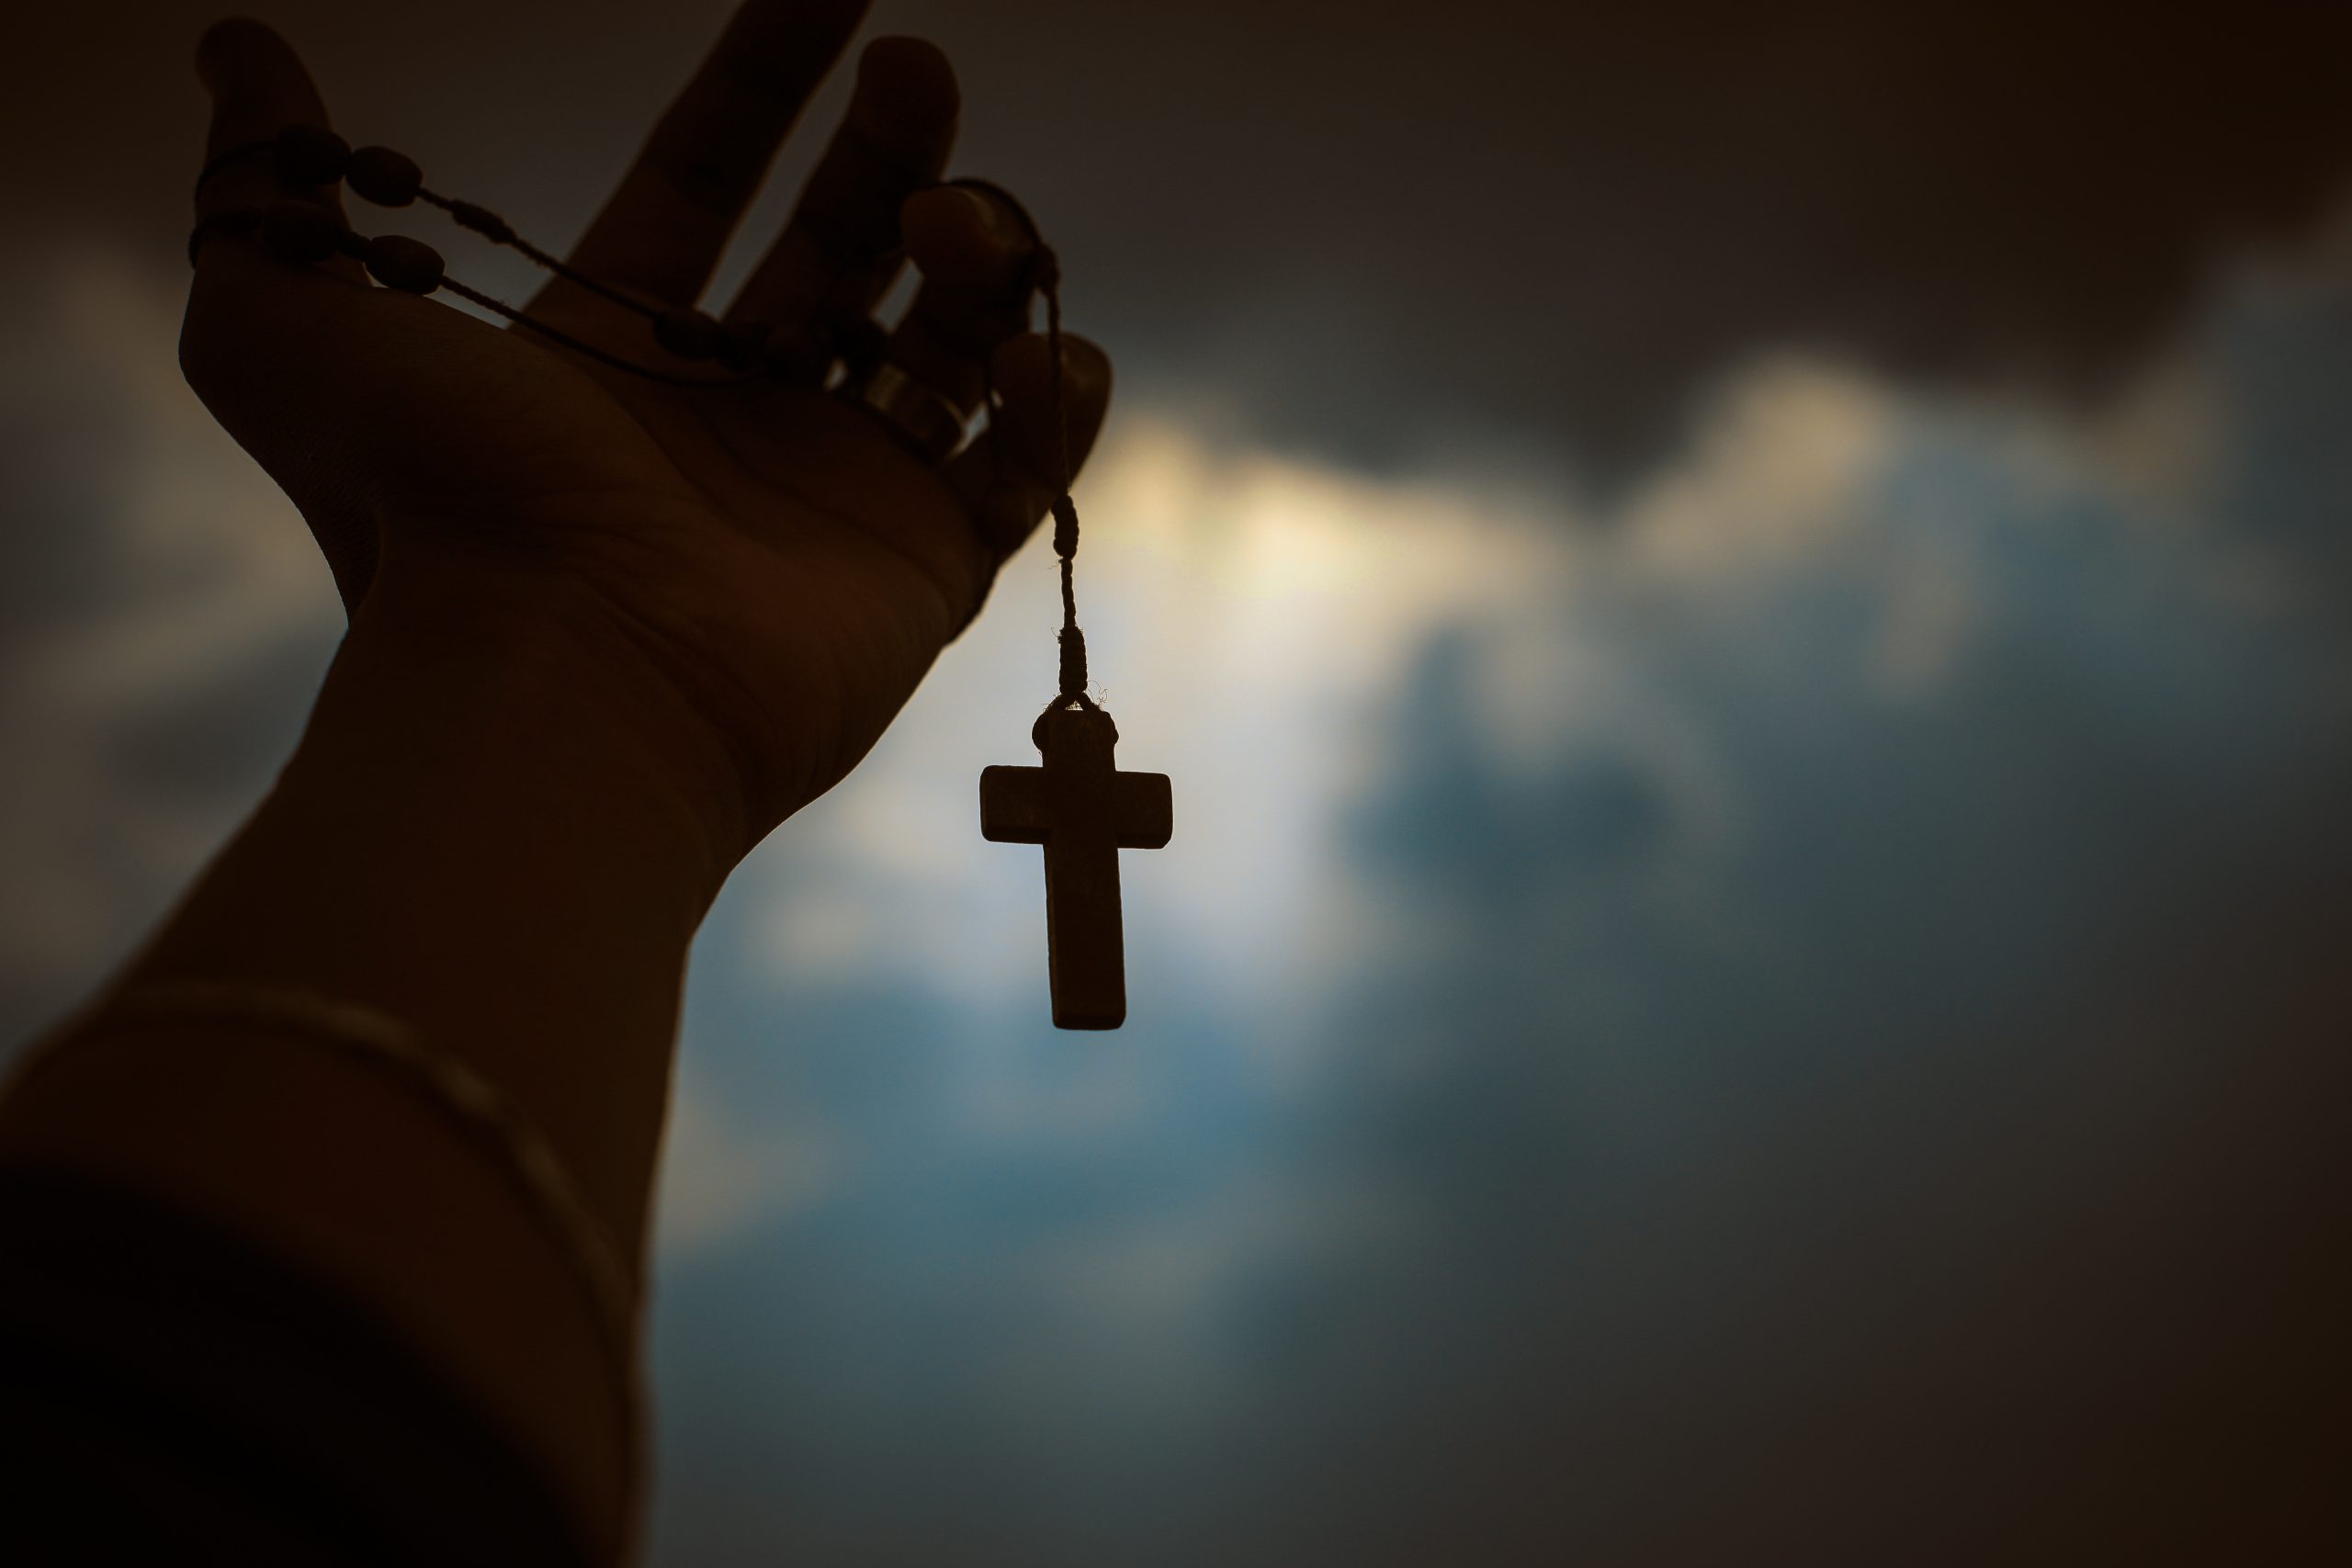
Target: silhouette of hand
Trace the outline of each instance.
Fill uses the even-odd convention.
[[[794,215],[726,315],[801,333],[824,312],[868,313],[909,257],[924,279],[889,355],[927,385],[976,408],[989,367],[1001,400],[991,434],[937,467],[912,456],[871,414],[805,384],[762,379],[723,389],[674,388],[621,373],[440,302],[371,286],[352,262],[288,265],[248,238],[222,234],[203,244],[184,327],[181,357],[189,381],[226,428],[287,490],[311,525],[355,623],[396,618],[485,653],[530,638],[557,679],[649,683],[713,732],[723,764],[684,786],[723,794],[749,840],[844,775],[877,738],[1057,491],[1046,341],[1025,331],[1026,231],[998,201],[935,181],[954,138],[958,90],[944,57],[918,39],[883,39],[864,51],[853,104]],[[752,1],[735,19],[570,258],[591,276],[664,303],[693,303],[780,141],[862,18],[864,0]],[[205,36],[198,64],[215,102],[213,152],[329,117],[287,43],[256,22],[232,21]],[[665,359],[642,318],[559,280],[530,306],[542,319],[639,362],[703,376],[715,367]],[[1102,421],[1111,376],[1099,349],[1065,336],[1069,457],[1081,459]],[[259,157],[231,164],[201,191],[202,212],[256,208],[285,195]]]

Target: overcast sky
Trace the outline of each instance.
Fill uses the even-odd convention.
[[[2352,766],[2352,12],[2340,6],[1611,7],[1080,5],[880,6],[875,28],[941,38],[965,70],[965,168],[1021,188],[1061,249],[1073,319],[1118,357],[1121,403],[1088,484],[1087,620],[1126,764],[1175,775],[1176,842],[1125,860],[1133,1021],[1107,1040],[1046,1029],[1036,857],[977,837],[972,774],[1020,754],[1050,666],[1051,578],[1026,558],[868,764],[744,866],[696,949],[663,1203],[655,1337],[663,1439],[657,1564],[1521,1562],[1530,1543],[1607,1562],[2021,1561],[2006,1529],[2064,1514],[2135,1562],[2298,1526],[2281,1500],[2320,1451],[2297,1415],[2347,1389],[2343,1140]],[[206,12],[154,4],[50,17],[14,52],[0,328],[0,1022],[18,1036],[94,982],[266,786],[333,649],[340,615],[298,519],[185,392],[173,361],[186,198],[203,114],[185,61]],[[277,6],[347,132],[413,151],[434,180],[563,243],[717,25],[718,5]],[[452,270],[512,294],[524,275],[454,243]]]

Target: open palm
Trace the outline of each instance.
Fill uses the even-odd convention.
[[[910,256],[924,283],[888,350],[892,360],[964,408],[976,408],[991,379],[1000,399],[988,432],[943,465],[922,461],[869,412],[824,393],[821,352],[797,371],[722,387],[674,386],[622,373],[428,299],[372,287],[350,263],[294,267],[245,239],[219,238],[202,248],[181,348],[191,384],[304,512],[355,615],[387,576],[435,592],[554,597],[599,620],[729,738],[763,826],[837,781],[876,739],[1059,489],[1046,344],[1023,330],[1030,236],[1000,202],[935,182],[954,138],[957,92],[945,61],[926,43],[884,39],[865,51],[853,103],[792,218],[727,313],[796,343],[823,321],[870,312]],[[864,0],[753,1],[737,17],[572,254],[574,265],[648,300],[689,305],[698,297],[781,139],[861,19]],[[199,63],[215,96],[214,152],[328,118],[298,60],[275,33],[241,21],[207,35]],[[533,315],[629,358],[691,378],[727,379],[712,367],[663,357],[640,317],[560,280],[531,304]],[[1081,457],[1100,423],[1110,376],[1099,351],[1065,340],[1069,454]],[[200,194],[206,211],[258,207],[287,194],[257,159],[224,169]]]

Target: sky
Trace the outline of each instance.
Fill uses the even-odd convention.
[[[1061,251],[1073,321],[1117,356],[1120,400],[1086,481],[1082,591],[1099,696],[1119,717],[1122,765],[1174,776],[1175,841],[1125,859],[1131,1021],[1110,1037],[1047,1027],[1036,854],[978,837],[973,775],[1025,755],[1057,612],[1046,558],[1024,555],[872,758],[741,868],[695,947],[660,1203],[652,1348],[661,1442],[651,1563],[1666,1562],[2177,1559],[2300,1540],[2308,1480],[2343,1462],[2345,1146],[2352,775],[2352,26],[2340,7],[1874,7],[1821,3],[1762,11],[885,4],[872,28],[939,37],[964,69],[966,168],[1022,189]],[[187,393],[175,366],[182,204],[203,112],[184,60],[205,13],[159,3],[45,20],[8,111],[12,225],[0,298],[0,1027],[18,1039],[96,982],[259,796],[300,728],[342,619],[299,518]],[[724,8],[418,5],[395,17],[307,4],[267,13],[310,58],[340,119],[554,244],[570,237]],[[453,271],[512,295],[523,275],[452,245]],[[805,153],[750,227],[774,226]]]

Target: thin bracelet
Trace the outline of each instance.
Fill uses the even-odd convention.
[[[634,1495],[639,1480],[642,1393],[636,1350],[636,1299],[620,1256],[547,1138],[500,1089],[462,1063],[429,1048],[414,1030],[386,1013],[299,988],[195,980],[142,984],[98,999],[19,1062],[6,1087],[11,1092],[70,1048],[117,1022],[168,1021],[255,1025],[339,1046],[379,1064],[451,1113],[508,1171],[573,1263],[617,1376],[622,1404],[625,1531],[633,1530]]]

